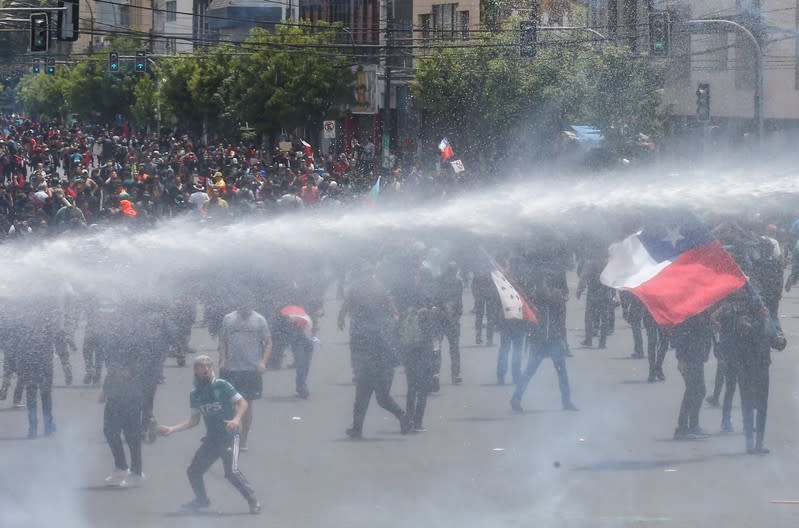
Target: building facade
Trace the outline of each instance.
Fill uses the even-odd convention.
[[[662,61],[669,67],[665,88],[665,99],[678,123],[688,127],[696,124],[697,90],[700,84],[709,84],[711,124],[734,137],[754,131],[755,47],[748,36],[731,28],[709,24],[689,26],[684,22],[694,19],[723,19],[738,23],[749,29],[760,45],[762,54],[763,96],[763,114],[767,131],[799,128],[799,0],[589,0],[589,26],[599,26],[609,35],[643,53],[648,51],[648,14],[655,9],[670,12],[672,20],[670,56]]]

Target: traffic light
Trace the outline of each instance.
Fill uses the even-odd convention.
[[[56,63],[55,58],[51,57],[47,59],[46,66],[46,74],[50,75],[54,75],[56,70]]]
[[[109,52],[109,71],[112,73],[120,73],[120,68],[119,53],[117,52]]]
[[[41,67],[40,60],[38,59],[34,59],[33,62],[32,72],[35,74],[39,74],[41,71]]]
[[[137,51],[135,61],[135,73],[146,73],[147,67],[146,68],[147,62],[147,51]]]
[[[57,6],[64,10],[58,12],[57,21],[57,38],[61,41],[68,41],[73,42],[77,40],[79,36],[79,0],[60,0]]]
[[[49,17],[47,13],[34,13],[30,15],[30,52],[35,53],[45,52],[48,50],[49,40]]]
[[[710,120],[710,85],[707,83],[700,83],[696,92],[697,100],[697,120],[701,122],[706,122]]]
[[[662,11],[650,13],[649,20],[650,54],[654,56],[668,56],[670,51],[670,16],[668,12]]]
[[[519,38],[520,56],[523,57],[533,58],[536,54],[537,27],[535,21],[532,20],[520,21],[520,34]]]

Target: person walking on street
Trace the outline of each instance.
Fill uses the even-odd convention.
[[[248,439],[252,421],[252,401],[262,398],[262,376],[271,353],[272,347],[271,333],[266,318],[252,309],[252,303],[247,301],[252,295],[244,294],[241,298],[241,307],[224,317],[219,338],[219,357],[220,375],[234,386],[237,390],[248,402],[247,408],[242,418],[240,449],[245,452],[248,448]]]
[[[390,394],[397,360],[393,344],[389,342],[387,335],[391,327],[397,323],[398,315],[387,289],[378,281],[370,265],[364,264],[355,272],[363,278],[354,282],[342,306],[338,319],[338,326],[343,332],[347,315],[350,316],[350,338],[351,358],[356,388],[355,400],[353,408],[353,425],[345,432],[349,437],[355,439],[361,438],[363,425],[372,394],[375,394],[378,404],[397,418],[400,424],[401,432],[406,435],[411,429],[412,425],[410,420]]]

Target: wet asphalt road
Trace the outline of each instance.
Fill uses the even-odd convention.
[[[183,514],[178,506],[192,497],[184,472],[202,435],[202,427],[144,446],[145,484],[140,488],[120,490],[103,486],[113,462],[102,434],[102,405],[97,403],[98,390],[80,385],[65,388],[60,367],[56,371],[55,409],[58,431],[54,437],[26,441],[26,413],[9,409],[10,402],[0,403],[0,526],[4,528],[174,527],[181,528],[270,526],[287,528],[344,527],[595,527],[798,526],[799,504],[774,504],[774,500],[799,500],[799,469],[797,359],[799,352],[799,294],[792,293],[783,301],[782,320],[790,344],[784,352],[774,354],[767,439],[772,455],[745,456],[742,434],[719,434],[720,410],[704,407],[701,426],[716,434],[705,441],[673,442],[672,437],[683,386],[671,351],[666,361],[666,383],[647,384],[647,361],[630,359],[632,344],[629,328],[617,312],[617,329],[606,350],[580,349],[583,302],[570,300],[569,325],[573,355],[568,364],[577,413],[561,412],[556,376],[550,362],[543,363],[524,399],[525,414],[513,415],[508,406],[512,387],[495,385],[496,347],[474,346],[473,315],[466,313],[463,322],[463,385],[453,387],[443,375],[441,393],[430,398],[424,433],[401,436],[396,421],[373,402],[366,419],[364,441],[349,441],[343,431],[350,425],[353,394],[346,334],[334,328],[338,302],[329,298],[310,378],[310,400],[297,400],[293,393],[293,370],[266,372],[263,399],[255,403],[255,417],[249,452],[242,454],[240,466],[259,494],[265,509],[259,517],[249,516],[246,504],[225,480],[219,463],[205,477],[213,505],[207,514]],[[175,423],[187,417],[191,372],[168,359],[165,384],[158,388],[155,413],[162,423]],[[215,345],[204,328],[195,327],[192,340],[196,349],[214,355]],[[405,378],[398,368],[392,393],[404,407]],[[73,353],[78,383],[83,373],[80,353]],[[715,359],[706,366],[706,382],[711,390]],[[732,421],[740,432],[740,413],[737,397]],[[449,372],[449,361],[445,358],[443,372]]]

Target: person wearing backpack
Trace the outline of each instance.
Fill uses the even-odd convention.
[[[435,377],[438,370],[437,364],[440,360],[436,352],[437,335],[444,324],[443,313],[436,307],[423,307],[417,308],[411,307],[406,313],[400,328],[400,342],[407,383],[406,412],[412,431],[421,432],[425,431],[423,424],[424,415],[428,396],[434,389]]]

